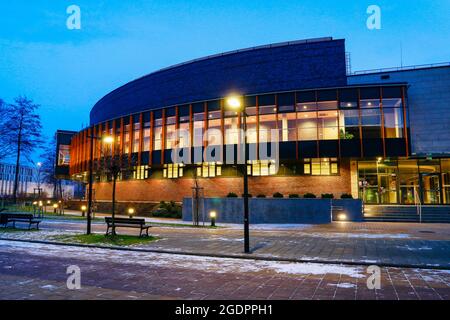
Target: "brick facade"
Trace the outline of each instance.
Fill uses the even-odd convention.
[[[337,197],[344,193],[351,193],[350,165],[348,160],[341,161],[340,176],[306,176],[284,177],[249,177],[249,187],[250,193],[254,196],[261,194],[271,197],[274,193],[279,192],[286,196],[290,194],[297,194],[302,195],[308,192],[315,193],[318,197],[323,193],[332,193]],[[117,201],[142,201],[146,202],[159,201],[182,201],[183,197],[188,197],[192,195],[193,180],[188,178],[182,178],[180,179],[160,179],[134,180],[117,183],[116,192]],[[229,178],[219,178],[199,179],[200,186],[204,188],[205,197],[225,197],[230,191],[240,195],[243,189],[242,185],[243,179],[240,177],[233,177]],[[98,183],[94,185],[97,200],[110,200],[112,192],[112,183]]]

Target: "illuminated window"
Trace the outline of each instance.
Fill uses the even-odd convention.
[[[131,152],[135,153],[139,152],[140,136],[140,123],[134,123],[133,134],[133,151]]]
[[[165,164],[163,170],[163,177],[166,178],[170,179],[174,179],[178,178],[183,177],[184,173],[184,164]]]
[[[277,167],[275,162],[274,161],[266,160],[256,160],[252,161],[249,161],[249,165],[247,167],[247,171],[249,175],[256,176],[267,176],[276,175],[277,173]]]
[[[317,140],[317,112],[302,112],[298,114],[297,125],[298,135],[300,141],[310,141]]]
[[[161,150],[162,148],[162,119],[157,119],[155,120],[154,137],[153,146],[154,146],[153,150]]]
[[[206,178],[210,178],[222,175],[222,171],[221,164],[217,163],[201,163],[203,164],[198,164],[197,171],[197,176],[199,177]]]
[[[204,128],[205,125],[204,120],[205,115],[202,111],[202,113],[198,113],[194,114],[193,121],[194,119],[193,126],[193,130],[194,138],[193,136],[194,142],[194,147],[199,147],[203,146],[203,142]]]
[[[304,165],[304,174],[307,175],[325,176],[330,175],[339,175],[339,166],[337,158],[318,158],[314,159],[303,159]]]
[[[127,154],[130,152],[130,126],[128,123],[126,126],[125,124],[124,137],[124,153]]]
[[[237,112],[231,111],[226,111],[225,114],[224,124],[225,138],[225,144],[238,144],[239,140],[239,132],[238,119]]]
[[[318,111],[318,124],[319,136],[319,140],[338,140],[338,113],[337,109],[332,111]]]
[[[146,165],[147,166],[137,166],[133,168],[133,179],[140,180],[147,179],[148,177],[148,168],[150,168]]]
[[[143,143],[143,152],[146,152],[150,150],[150,130],[151,130],[150,126],[150,122],[146,122],[144,123],[144,127],[143,134],[144,132]]]
[[[222,141],[221,124],[221,111],[212,111],[208,112],[208,135],[207,140],[209,145],[220,145],[224,142]]]

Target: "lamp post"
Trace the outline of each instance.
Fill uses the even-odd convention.
[[[217,215],[216,211],[211,211],[210,213],[211,227],[215,227],[216,225],[216,219]]]
[[[243,177],[243,186],[244,192],[243,196],[244,200],[244,253],[250,253],[250,243],[249,236],[250,238],[249,229],[249,200],[248,183],[247,160],[247,135],[246,137],[247,125],[246,121],[247,115],[241,97],[229,97],[226,101],[228,108],[239,112],[240,116],[242,120],[244,133],[244,154]]]
[[[90,147],[89,168],[88,166],[89,174],[89,182],[88,195],[87,218],[87,229],[86,234],[89,235],[91,234],[92,216],[92,203],[93,181],[93,163],[94,143],[94,139],[102,141],[105,143],[111,144],[114,142],[114,138],[110,136],[103,137],[103,138],[95,136],[93,134],[87,137],[90,139]]]

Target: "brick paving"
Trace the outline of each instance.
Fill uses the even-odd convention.
[[[94,300],[117,299],[178,299],[209,300],[213,299],[230,300],[263,299],[318,300],[374,300],[450,300],[450,272],[447,271],[382,267],[381,290],[369,290],[366,285],[367,277],[366,267],[257,261],[238,259],[225,259],[164,254],[131,252],[114,250],[33,244],[20,242],[0,241],[0,299],[85,299]],[[78,265],[81,270],[81,290],[68,290],[66,284],[66,268],[70,265]]]
[[[252,256],[262,258],[276,258],[290,260],[369,264],[380,264],[390,266],[408,266],[425,268],[436,267],[450,268],[450,226],[445,224],[373,223],[334,223],[329,225],[309,226],[268,227],[264,228],[252,225],[251,238]],[[242,230],[235,227],[216,229],[200,229],[180,227],[160,227],[156,226],[152,228],[151,233],[161,238],[160,241],[149,243],[137,247],[146,249],[199,254],[224,254],[230,256],[242,256],[243,245]],[[4,233],[0,230],[0,238],[12,238],[46,240],[55,238],[51,234],[78,232],[84,232],[85,226],[82,222],[44,221],[41,232],[26,232]],[[94,232],[105,233],[105,228],[102,223],[95,223],[93,227]],[[131,234],[136,234],[136,229],[120,229],[118,233]]]

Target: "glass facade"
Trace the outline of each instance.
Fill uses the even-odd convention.
[[[449,181],[450,159],[430,159],[412,160],[389,160],[359,161],[358,166],[359,186],[360,198],[364,200],[367,204],[394,204],[413,205],[419,202],[426,205],[450,204],[449,191]]]

